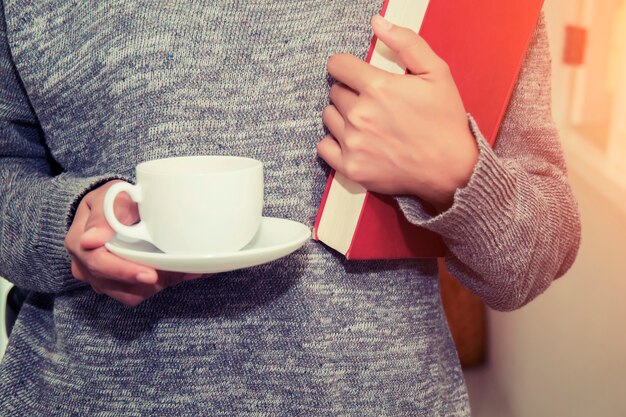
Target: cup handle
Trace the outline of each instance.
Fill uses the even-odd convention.
[[[131,226],[124,225],[116,218],[114,210],[114,203],[117,196],[120,192],[127,192],[135,203],[140,203],[142,200],[142,193],[141,186],[132,184],[125,182],[118,182],[109,188],[104,198],[104,214],[107,221],[113,230],[117,233],[117,237],[124,241],[132,243],[139,241],[146,241],[152,243],[152,240],[146,226],[145,222],[141,221]]]

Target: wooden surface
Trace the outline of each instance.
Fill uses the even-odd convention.
[[[483,364],[486,359],[487,336],[486,331],[486,308],[483,302],[468,290],[446,270],[443,260],[439,259],[439,265],[441,284],[441,292],[444,308],[452,335],[455,342],[461,363],[466,368]]]

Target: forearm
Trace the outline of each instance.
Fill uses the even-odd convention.
[[[65,173],[55,176],[51,175],[46,166],[45,160],[12,158],[0,158],[0,259],[0,274],[21,287],[42,292],[59,292],[78,283],[72,279],[70,258],[64,246],[64,241],[73,212],[81,197],[95,186],[112,177],[107,175],[87,178],[77,178]]]
[[[540,19],[493,149],[489,148],[476,125],[472,121],[471,126],[479,148],[479,158],[468,184],[455,192],[452,207],[437,216],[431,217],[416,199],[404,197],[398,199],[408,220],[441,234],[449,250],[446,257],[448,267],[464,284],[496,309],[508,310],[520,307],[545,290],[555,278],[563,274],[573,262],[579,246],[580,228],[578,209],[569,185],[558,133],[551,118],[550,101],[550,69],[549,50],[544,21]]]
[[[580,240],[580,227],[577,206],[562,168],[545,161],[527,161],[498,157],[476,129],[480,150],[480,158],[468,186],[457,191],[452,208],[435,217],[429,217],[415,200],[408,198],[399,199],[407,217],[415,223],[437,232],[443,237],[447,247],[446,262],[450,271],[471,290],[497,310],[511,310],[522,306],[547,289],[551,282],[566,271],[574,261]],[[532,134],[557,135],[556,129],[550,129],[540,132],[534,130],[517,137],[520,142],[532,140]]]

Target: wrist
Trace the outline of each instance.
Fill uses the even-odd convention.
[[[477,144],[471,132],[469,132],[470,138],[461,142],[466,146],[460,146],[455,149],[447,152],[449,158],[442,158],[439,163],[439,167],[429,170],[432,176],[431,180],[422,184],[420,188],[411,193],[434,207],[438,213],[445,211],[451,207],[453,203],[455,194],[457,190],[466,187],[470,180],[478,162],[479,152]]]

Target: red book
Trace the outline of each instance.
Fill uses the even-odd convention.
[[[410,28],[419,33],[449,66],[467,111],[473,116],[486,139],[492,146],[514,87],[523,59],[543,5],[543,0],[504,1],[496,0],[385,0],[381,13],[388,20],[398,25]],[[444,256],[445,247],[439,235],[409,223],[392,197],[370,192],[336,172],[331,172],[322,199],[315,224],[315,238],[345,255],[347,259],[381,259],[426,258]],[[366,61],[372,65],[390,72],[405,73],[405,68],[391,51],[374,37]]]

